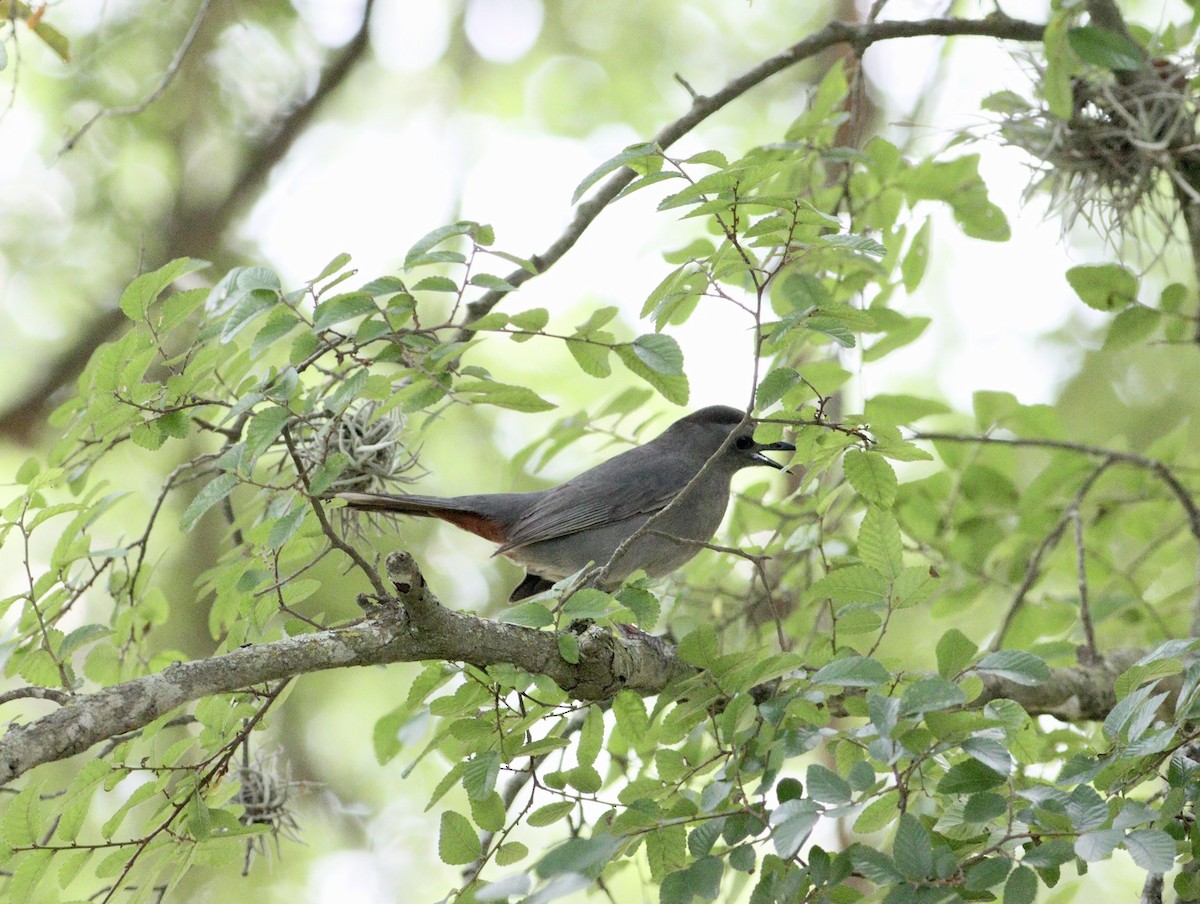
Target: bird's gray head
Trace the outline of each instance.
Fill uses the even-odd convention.
[[[689,447],[703,450],[707,456],[716,451],[733,432],[735,437],[725,448],[722,464],[731,472],[749,466],[767,465],[782,470],[785,466],[761,454],[765,451],[795,451],[795,445],[785,442],[763,444],[754,440],[752,423],[743,423],[744,412],[729,406],[711,406],[699,410],[675,422],[663,435],[664,439],[670,437],[672,442],[687,443]]]

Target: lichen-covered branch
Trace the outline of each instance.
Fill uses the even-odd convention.
[[[0,785],[10,782],[39,765],[68,758],[98,743],[138,729],[182,705],[215,694],[230,693],[265,683],[329,669],[428,660],[464,662],[481,668],[503,663],[549,677],[576,700],[606,700],[625,688],[649,696],[696,671],[677,657],[674,648],[657,638],[635,631],[614,632],[592,625],[579,635],[579,661],[571,664],[561,657],[556,633],[503,623],[446,609],[431,592],[409,554],[396,552],[388,560],[388,577],[397,585],[398,595],[372,608],[372,617],[354,625],[249,646],[203,660],[176,663],[161,672],[70,699],[60,709],[24,725],[13,725],[0,740]],[[971,704],[976,707],[998,698],[1014,699],[1032,715],[1052,715],[1067,721],[1102,720],[1116,703],[1114,680],[1141,655],[1128,650],[1090,665],[1056,669],[1045,684],[1031,687],[993,676],[984,676],[984,693]]]

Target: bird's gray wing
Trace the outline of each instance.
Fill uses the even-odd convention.
[[[703,460],[693,461],[691,456],[667,458],[644,446],[627,451],[550,490],[508,530],[505,544],[497,550],[498,554],[534,543],[566,536],[594,527],[658,511],[670,502],[687,484],[703,464]]]

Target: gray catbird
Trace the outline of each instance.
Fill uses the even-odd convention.
[[[532,492],[440,497],[345,492],[337,495],[353,508],[439,518],[501,545],[497,551],[527,570],[526,576],[509,597],[512,602],[534,595],[591,564],[607,565],[622,542],[635,533],[648,519],[668,506],[707,464],[707,470],[690,490],[612,563],[601,585],[610,590],[638,568],[655,577],[667,574],[692,558],[717,530],[727,508],[732,474],[747,466],[762,465],[784,468],[761,453],[765,450],[795,450],[790,442],[757,443],[740,410],[725,406],[709,406],[679,420],[653,441],[625,452],[551,489]]]

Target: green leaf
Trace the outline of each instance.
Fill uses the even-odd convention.
[[[498,753],[493,750],[478,754],[465,762],[463,771],[462,782],[469,798],[474,801],[481,800],[489,795],[494,791],[500,768],[500,758]]]
[[[454,236],[471,234],[477,227],[475,223],[468,221],[458,221],[458,222],[438,227],[425,235],[410,247],[405,257],[405,267],[409,266],[411,262],[444,241]]]
[[[611,349],[604,345],[576,339],[566,339],[566,345],[568,350],[582,371],[589,376],[602,379],[608,377],[611,373],[611,366],[609,360]]]
[[[181,530],[190,531],[201,517],[214,505],[230,495],[239,482],[236,474],[226,472],[218,475],[199,492],[185,511],[180,522]]]
[[[855,490],[862,498],[875,505],[885,509],[890,508],[895,502],[898,486],[896,474],[889,462],[882,456],[874,452],[867,452],[857,449],[852,449],[847,451],[843,457],[843,470],[847,479]]]
[[[937,588],[938,577],[926,566],[910,566],[903,568],[892,584],[893,605],[897,608],[907,608],[920,604],[929,598]]]
[[[661,334],[647,334],[637,337],[632,344],[632,349],[637,358],[653,372],[668,376],[683,375],[683,354],[678,344],[672,337]]]
[[[322,281],[336,273],[348,264],[352,259],[350,254],[343,252],[336,255],[322,270],[318,276],[308,282],[311,285]]]
[[[1084,62],[1112,71],[1133,71],[1142,69],[1144,65],[1144,52],[1127,38],[1109,29],[1093,26],[1070,28],[1067,33],[1067,41],[1072,51]]]
[[[25,847],[35,844],[43,830],[40,813],[39,800],[42,784],[35,782],[28,785],[15,796],[11,798],[0,821],[0,839],[6,847]]]
[[[885,603],[889,595],[888,580],[876,570],[865,565],[850,565],[830,572],[812,584],[806,594],[809,599],[818,600],[827,598],[839,602]]]
[[[898,870],[910,881],[920,882],[931,878],[933,871],[933,859],[932,840],[928,831],[920,820],[910,813],[903,813],[900,818],[894,842],[892,856]]]
[[[573,810],[576,805],[574,801],[558,801],[538,808],[529,814],[525,821],[530,827],[542,827],[550,825],[563,818]]]
[[[946,678],[953,678],[966,668],[978,651],[977,646],[958,629],[952,628],[945,632],[939,640],[936,649],[936,653],[939,673]]]
[[[246,426],[245,439],[248,459],[254,460],[263,453],[277,438],[292,415],[288,408],[272,405],[254,414]]]
[[[652,142],[632,145],[627,147],[618,154],[602,163],[588,174],[578,185],[572,194],[572,204],[576,204],[587,190],[608,174],[639,158],[659,154],[657,145]]]
[[[978,671],[998,676],[1022,685],[1034,686],[1047,682],[1051,676],[1050,669],[1043,660],[1031,653],[1021,650],[1000,650],[987,655],[975,666]]]
[[[7,899],[8,904],[25,904],[33,900],[36,889],[52,862],[54,851],[42,849],[22,852],[17,860],[10,879],[8,880]]]
[[[588,838],[572,838],[549,851],[535,866],[535,872],[544,879],[564,873],[581,873],[585,875],[596,873],[611,860],[622,844],[622,840],[614,836],[601,834]]]
[[[1097,310],[1111,311],[1127,307],[1137,301],[1139,282],[1137,277],[1126,267],[1114,264],[1076,266],[1066,271],[1066,277],[1072,288],[1084,303]]]
[[[354,292],[335,296],[319,303],[314,310],[313,329],[319,332],[356,317],[380,313],[373,296],[362,292]]]
[[[850,234],[833,234],[822,236],[817,240],[817,244],[846,249],[882,258],[886,255],[886,248],[876,240],[864,235]]]
[[[496,862],[498,866],[506,866],[518,862],[528,856],[529,850],[527,846],[519,842],[506,842],[499,847],[496,852]]]
[[[1033,870],[1025,866],[1018,866],[1009,876],[1004,889],[1002,904],[1033,904],[1037,896],[1038,883],[1036,875]]]
[[[709,668],[719,655],[719,646],[715,626],[710,623],[702,623],[684,636],[677,646],[677,655],[685,662],[698,668]]]
[[[925,273],[928,260],[931,241],[931,216],[926,218],[911,241],[907,253],[902,260],[900,266],[902,281],[905,291],[911,294],[919,285]]]
[[[689,397],[689,387],[687,377],[681,372],[675,375],[667,375],[651,368],[639,356],[632,344],[625,344],[614,347],[617,355],[630,371],[644,380],[662,394],[667,400],[679,405],[687,404]],[[656,357],[661,365],[669,361],[662,354],[649,356]]]
[[[822,803],[839,804],[848,802],[852,795],[852,789],[848,782],[827,767],[819,764],[810,764],[807,771],[805,784],[811,798]]]
[[[469,280],[470,285],[482,287],[490,291],[501,292],[508,292],[515,291],[516,287],[502,277],[492,274],[480,273],[472,276]]]
[[[1108,859],[1117,846],[1121,844],[1125,837],[1125,833],[1121,830],[1115,829],[1103,829],[1094,831],[1085,832],[1076,838],[1073,847],[1075,854],[1081,859],[1088,862],[1098,862]]]
[[[795,369],[788,367],[777,367],[770,371],[758,385],[755,404],[760,411],[766,409],[781,399],[783,395],[800,383],[802,378]]]
[[[572,664],[578,664],[580,660],[580,654],[579,637],[573,633],[559,632],[556,636],[558,649],[561,657],[565,661]]]
[[[813,800],[789,800],[772,811],[769,821],[772,828],[772,841],[778,856],[785,859],[790,858],[796,854],[808,838],[820,819],[820,809]]]
[[[552,410],[557,406],[543,398],[531,389],[521,386],[499,383],[487,380],[465,380],[459,382],[455,388],[458,393],[468,396],[471,401],[523,412],[536,412]]]
[[[863,563],[885,577],[894,580],[903,570],[903,550],[898,522],[891,513],[879,508],[872,507],[867,512],[860,526],[858,537],[858,554]]]
[[[554,623],[554,616],[549,607],[538,601],[527,601],[505,610],[498,615],[497,620],[501,622],[535,628],[546,627]]]
[[[1104,340],[1103,349],[1108,350],[1125,348],[1146,339],[1154,334],[1163,320],[1162,312],[1137,304],[1133,304],[1118,313],[1113,319]]]
[[[905,715],[912,715],[946,709],[962,705],[967,701],[967,696],[959,686],[940,676],[928,676],[907,687],[902,697],[901,713]]]
[[[511,325],[519,329],[531,332],[541,332],[549,321],[549,312],[544,308],[535,308],[513,315],[510,319]]]
[[[121,295],[119,306],[122,312],[133,321],[143,320],[151,303],[174,281],[184,275],[209,266],[208,262],[186,258],[179,258],[171,261],[154,271],[141,275],[134,279]]]
[[[984,891],[992,888],[1005,880],[1012,866],[1012,862],[1006,856],[997,856],[977,862],[968,869],[964,885],[965,889],[969,891]]]
[[[858,834],[870,834],[884,828],[897,818],[899,811],[899,793],[894,789],[883,794],[864,809],[858,816],[853,825],[853,831]]]
[[[583,588],[571,595],[562,608],[562,614],[566,617],[572,619],[598,619],[607,615],[615,609],[617,604],[616,600],[612,595],[594,588]]]
[[[1130,833],[1125,839],[1125,846],[1136,864],[1149,872],[1162,874],[1171,870],[1175,862],[1176,846],[1171,836],[1159,829],[1146,829]]]
[[[480,841],[471,823],[465,816],[452,810],[444,811],[441,817],[438,846],[439,857],[445,864],[457,866],[469,864],[481,856],[482,852]]]
[[[1006,777],[975,759],[967,759],[948,770],[937,786],[937,793],[942,794],[974,794],[1006,783]]]
[[[853,655],[845,658],[832,661],[817,671],[812,677],[812,684],[824,684],[840,686],[871,687],[885,684],[891,680],[891,673],[876,660],[861,656]]]

